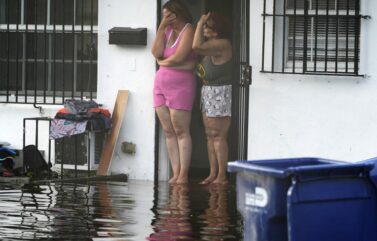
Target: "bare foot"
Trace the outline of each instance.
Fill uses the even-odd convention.
[[[175,183],[178,184],[187,184],[188,182],[188,178],[180,178],[178,179],[177,179]]]
[[[199,184],[203,185],[207,185],[211,183],[215,180],[215,177],[211,176],[208,176],[208,177],[199,183]]]
[[[177,182],[178,177],[174,177],[174,175],[169,181],[170,184],[173,184]]]
[[[215,184],[222,185],[227,185],[229,183],[227,179],[225,178],[218,178],[211,183]]]

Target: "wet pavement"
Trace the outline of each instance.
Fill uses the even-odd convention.
[[[115,182],[94,182],[90,184],[64,184],[58,183],[46,185],[30,185],[18,186],[0,183],[0,240],[133,240],[137,241],[148,240],[172,241],[177,240],[242,240],[242,220],[236,209],[236,193],[234,185],[224,186],[202,186],[195,183],[184,185],[168,185],[165,181],[156,185],[151,182],[130,181],[129,183]]]

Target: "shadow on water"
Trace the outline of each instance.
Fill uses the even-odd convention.
[[[5,184],[0,184],[0,240],[138,240],[166,241],[181,240],[242,240],[242,221],[236,209],[236,194],[233,186],[201,186],[196,184],[180,185],[170,185],[163,183],[156,185],[150,182],[136,182],[132,181],[128,183],[110,182],[96,182],[85,185],[81,184],[60,184],[12,186]]]

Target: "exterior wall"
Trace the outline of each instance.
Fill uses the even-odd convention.
[[[10,143],[12,148],[18,149],[22,149],[23,145],[23,118],[38,117],[54,116],[56,112],[62,106],[43,106],[44,113],[40,114],[38,109],[34,108],[33,105],[15,104],[0,104],[0,125],[2,126],[0,134],[0,141],[5,141]],[[44,151],[48,151],[48,122],[43,121],[40,122],[39,131],[38,146],[40,150]],[[26,121],[26,137],[25,139],[26,145],[31,144],[35,144],[35,121]]]
[[[258,159],[311,156],[335,159],[353,162],[377,156],[377,107],[377,92],[377,61],[375,55],[377,48],[374,43],[377,36],[377,24],[376,15],[372,13],[377,11],[377,2],[372,0],[362,0],[361,11],[362,15],[369,15],[373,18],[369,20],[362,20],[361,27],[360,74],[366,74],[366,78],[358,77],[312,76],[308,75],[270,74],[261,73],[262,23],[263,1],[250,0],[250,57],[253,68],[253,83],[250,89],[249,136],[248,159]]]
[[[111,165],[111,173],[128,173],[131,179],[154,180],[154,135],[155,115],[152,106],[152,89],[155,70],[155,62],[150,51],[152,42],[156,29],[156,0],[99,0],[98,39],[98,83],[97,102],[103,104],[105,108],[113,109],[118,89],[126,89],[130,91],[130,95],[121,130],[115,149],[115,153]],[[6,141],[11,143],[13,148],[22,149],[22,128],[23,118],[30,117],[48,116],[53,117],[58,109],[63,106],[43,106],[45,113],[41,114],[32,105],[10,104],[0,104],[1,117],[0,122],[2,129],[0,135],[0,141]],[[148,29],[148,46],[108,45],[108,30],[113,27],[144,27]],[[48,125],[41,124],[40,131],[40,149],[47,150],[48,138]],[[132,155],[121,153],[120,144],[125,141],[136,143],[136,154]],[[27,130],[27,144],[34,144],[34,127],[31,123]]]
[[[99,46],[98,59],[98,101],[112,108],[113,107],[118,89],[126,89],[130,91],[130,95],[121,130],[116,147],[111,167],[111,173],[129,173],[129,178],[134,179],[153,180],[154,176],[154,135],[155,115],[152,106],[152,93],[153,81],[155,70],[155,62],[150,51],[152,42],[156,28],[156,1],[150,0],[141,1],[137,0],[107,0],[105,1],[99,0],[99,27],[98,40]],[[147,46],[108,45],[108,30],[113,27],[144,27],[148,29],[148,33]],[[136,144],[136,154],[132,155],[122,153],[120,146],[123,141],[132,142]]]

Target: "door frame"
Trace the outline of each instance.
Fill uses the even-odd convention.
[[[239,160],[246,160],[248,151],[248,134],[249,112],[249,88],[251,84],[251,80],[250,51],[250,4],[249,0],[235,0],[233,8],[233,26],[240,26],[234,29],[233,43],[234,52],[235,68],[234,77],[236,81],[233,86],[232,123],[230,131],[230,150],[229,157],[230,161]]]

